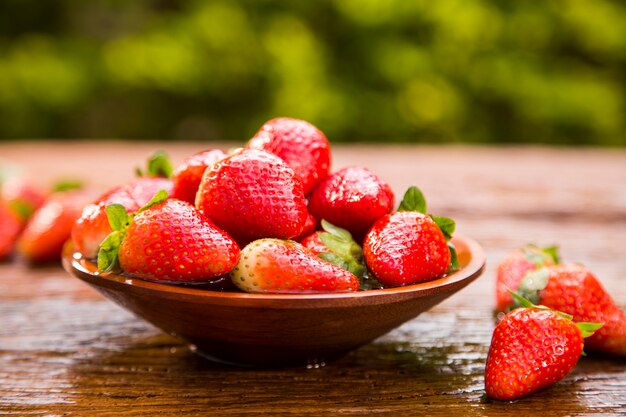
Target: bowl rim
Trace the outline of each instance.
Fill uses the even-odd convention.
[[[212,300],[216,300],[228,303],[233,300],[264,301],[275,302],[289,300],[297,301],[308,300],[343,300],[347,301],[357,299],[362,300],[384,296],[394,296],[411,295],[415,297],[415,293],[422,293],[426,295],[441,291],[446,287],[461,284],[465,281],[470,282],[477,278],[483,271],[486,265],[486,257],[483,249],[475,240],[461,235],[455,235],[451,241],[460,253],[471,255],[468,262],[461,265],[460,269],[448,275],[431,281],[403,286],[342,293],[273,294],[263,294],[221,291],[149,281],[134,277],[111,273],[98,273],[95,263],[82,257],[79,253],[74,251],[71,241],[65,245],[62,256],[63,265],[68,272],[95,287],[115,287],[126,286],[145,291],[162,293],[177,297]]]

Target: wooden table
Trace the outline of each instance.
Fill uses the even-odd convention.
[[[185,344],[138,319],[105,299],[55,265],[37,268],[11,263],[0,264],[0,415],[64,416],[247,415],[251,414],[310,416],[379,414],[384,415],[507,416],[626,415],[626,360],[586,356],[566,379],[550,389],[514,403],[494,403],[485,398],[483,372],[493,326],[494,267],[508,251],[529,241],[542,245],[559,244],[564,260],[584,263],[594,270],[621,307],[626,308],[626,151],[618,150],[526,148],[387,146],[335,146],[334,168],[362,163],[388,180],[399,195],[412,183],[421,187],[427,196],[431,212],[456,218],[459,232],[478,240],[488,253],[488,269],[476,282],[435,308],[376,341],[323,368],[266,370],[232,368],[206,361],[192,353]],[[194,151],[225,144],[191,143],[184,144],[95,142],[56,143],[0,143],[0,157],[20,165],[45,185],[56,179],[77,177],[100,189],[131,178],[134,166],[142,165],[146,156],[159,147],[165,149],[176,163]]]

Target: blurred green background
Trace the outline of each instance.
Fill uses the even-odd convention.
[[[626,146],[626,7],[623,1],[599,0],[526,1],[394,0],[241,1],[111,0],[1,0],[0,5],[0,138],[103,138],[193,140],[247,140],[266,119],[280,115],[302,118],[319,126],[333,142],[360,141],[583,144],[609,146]]]

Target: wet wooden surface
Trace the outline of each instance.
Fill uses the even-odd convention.
[[[494,322],[493,311],[494,266],[508,251],[529,241],[542,245],[559,244],[564,260],[582,262],[594,270],[622,308],[626,306],[626,152],[614,150],[532,148],[335,146],[333,167],[337,168],[351,164],[364,164],[388,180],[399,195],[411,183],[420,186],[427,196],[431,212],[456,218],[459,232],[478,240],[487,252],[488,266],[483,276],[452,298],[376,341],[323,368],[266,370],[233,368],[209,362],[193,354],[185,344],[138,319],[105,299],[55,265],[33,268],[14,263],[0,263],[0,415],[37,416],[271,415],[276,416],[380,415],[505,416],[626,415],[626,360],[584,357],[568,377],[550,389],[513,403],[494,403],[485,398],[483,371]],[[133,170],[155,149],[164,148],[177,163],[186,155],[216,144],[102,143],[30,143],[0,144],[0,158],[17,164],[44,185],[57,179],[77,177],[100,189],[130,178]]]

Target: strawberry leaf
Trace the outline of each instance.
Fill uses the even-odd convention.
[[[31,203],[23,199],[16,199],[9,201],[8,206],[21,220],[25,221],[29,219],[35,211],[36,207]]]
[[[421,190],[415,186],[412,186],[407,189],[399,206],[398,211],[416,211],[425,214],[427,211],[427,207],[425,198]]]
[[[450,265],[449,265],[447,273],[451,273],[455,271],[459,270],[460,266],[459,264],[457,252],[455,246],[450,242],[448,242],[448,247],[450,251],[451,255]]]
[[[579,322],[575,324],[580,330],[584,339],[592,335],[604,325],[604,323],[583,322]]]
[[[108,205],[105,209],[110,226],[113,231],[122,231],[130,222],[130,217],[123,205],[115,203]]]
[[[54,185],[52,191],[55,192],[61,192],[80,189],[83,188],[83,184],[79,181],[70,180],[66,180],[57,183]]]
[[[140,213],[165,200],[168,198],[168,192],[165,190],[161,189],[154,195],[150,201],[149,201],[136,212]]]
[[[124,234],[122,231],[112,231],[103,241],[100,245],[97,260],[97,264],[99,272],[115,272],[119,271],[119,262],[118,258],[119,250]]]
[[[549,276],[549,272],[547,268],[543,267],[543,268],[528,272],[523,278],[519,286],[516,290],[521,296],[528,299],[535,304],[539,302],[539,294],[547,285]]]
[[[435,223],[436,223],[443,233],[446,240],[451,239],[453,233],[454,233],[456,225],[454,220],[450,218],[437,216],[431,216],[431,217]]]
[[[135,170],[137,176],[144,177],[142,176],[154,177],[158,177],[171,178],[173,171],[173,167],[171,163],[168,155],[162,150],[158,150],[151,156],[149,158],[147,162],[147,169],[145,173],[139,168]]]
[[[551,247],[546,247],[542,248],[542,251],[553,260],[554,263],[557,264],[560,262],[560,257],[558,251],[558,247],[556,246],[549,246]]]
[[[322,219],[321,223],[324,230],[323,232],[318,232],[318,235],[323,244],[329,249],[329,252],[318,254],[321,258],[351,272],[361,280],[365,273],[366,269],[364,264],[363,251],[360,245],[355,242],[349,231],[334,225]]]

